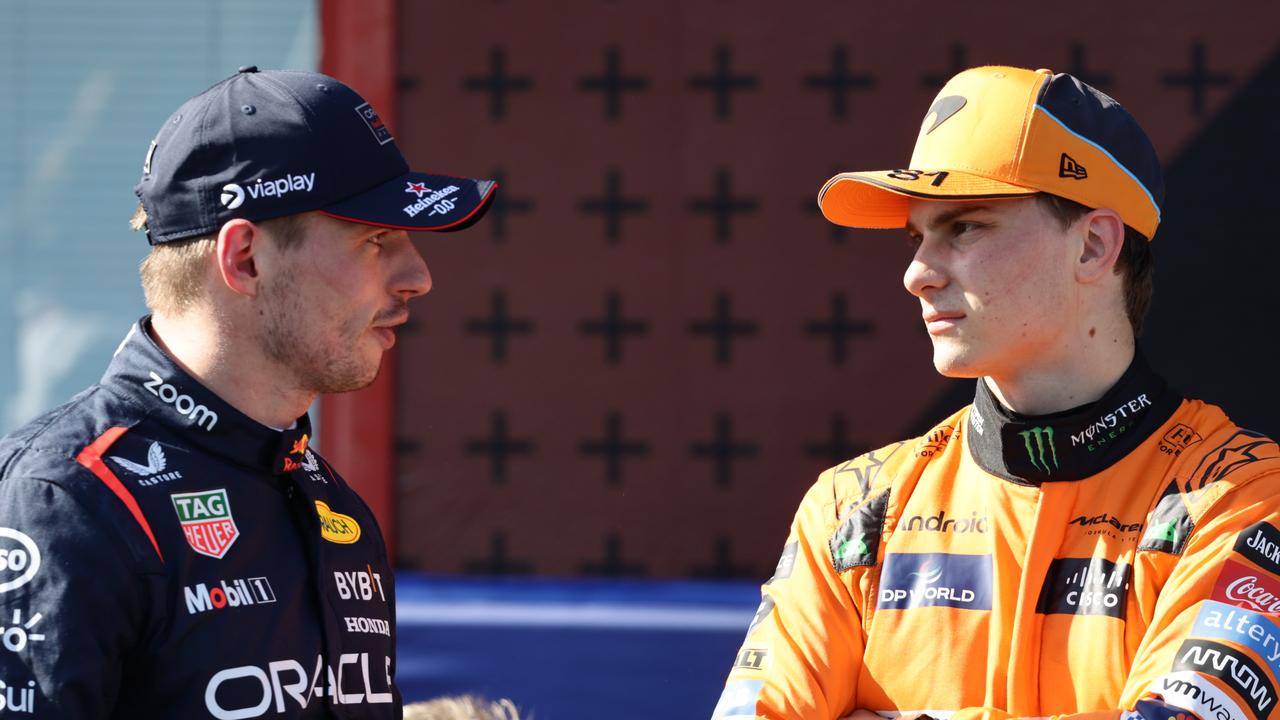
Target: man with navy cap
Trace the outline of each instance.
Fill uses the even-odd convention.
[[[1155,150],[1134,118],[1113,99],[1067,74],[1010,67],[980,67],[952,77],[925,113],[910,162],[899,169],[839,174],[822,186],[818,203],[829,221],[854,228],[905,228],[912,253],[902,281],[918,302],[938,373],[977,380],[974,401],[921,436],[875,450],[822,473],[800,505],[775,572],[738,653],[714,718],[824,719],[928,716],[963,720],[1074,716],[1118,720],[1265,720],[1277,707],[1280,672],[1280,449],[1272,440],[1237,426],[1217,407],[1183,397],[1148,366],[1135,342],[1151,298],[1152,244],[1161,216],[1164,186]]]
[[[319,393],[348,391],[370,384],[408,314],[408,301],[430,290],[431,278],[407,231],[455,231],[478,220],[495,191],[494,182],[412,172],[374,108],[343,83],[321,74],[246,68],[182,105],[162,127],[146,154],[134,222],[153,246],[141,269],[149,314],[129,331],[100,383],[0,441],[0,712],[52,718],[399,718],[402,704],[395,682],[395,593],[386,547],[369,507],[311,447],[307,409]]]

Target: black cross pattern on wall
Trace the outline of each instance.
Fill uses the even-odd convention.
[[[648,79],[638,75],[625,75],[622,70],[621,52],[615,45],[606,49],[604,58],[605,68],[601,75],[581,77],[579,86],[583,92],[600,92],[605,100],[604,110],[605,118],[612,122],[618,120],[622,114],[622,100],[626,92],[642,92],[648,89]]]
[[[831,360],[833,365],[843,366],[848,356],[848,343],[853,337],[871,335],[875,327],[870,322],[850,319],[846,296],[842,291],[831,295],[829,317],[825,319],[808,321],[804,327],[806,334],[813,336],[828,336],[831,344]]]
[[[833,413],[829,422],[829,434],[826,441],[805,445],[805,454],[809,457],[820,458],[826,467],[833,467],[847,460],[857,457],[866,451],[865,447],[850,441],[848,434],[847,421],[845,415],[841,413]]]
[[[489,71],[487,75],[464,77],[463,87],[466,92],[483,92],[489,94],[489,113],[492,120],[499,121],[505,118],[507,110],[507,94],[527,92],[532,89],[533,81],[531,77],[526,75],[512,75],[507,72],[506,49],[499,47],[493,47],[490,53]]]
[[[532,334],[534,326],[532,320],[511,317],[508,312],[506,292],[502,290],[495,290],[491,297],[491,310],[487,317],[467,319],[464,325],[465,332],[469,335],[488,335],[490,339],[490,354],[492,362],[503,365],[507,359],[508,341],[510,336]]]
[[[872,75],[849,72],[848,46],[839,45],[833,48],[831,56],[831,68],[829,74],[807,74],[804,79],[804,86],[811,90],[830,93],[830,107],[832,118],[843,119],[848,116],[848,96],[853,91],[867,91],[874,87],[876,81]]]
[[[1099,89],[1107,89],[1113,82],[1111,75],[1103,72],[1095,72],[1087,69],[1086,55],[1087,51],[1085,45],[1081,43],[1075,43],[1070,46],[1067,72],[1087,84]]]
[[[711,461],[714,481],[718,486],[727,487],[732,485],[735,461],[755,458],[760,450],[755,442],[736,441],[734,437],[733,421],[728,413],[721,412],[714,418],[714,437],[710,441],[690,443],[690,451],[694,458]]]
[[[615,366],[622,361],[623,341],[629,336],[642,336],[648,333],[649,323],[643,320],[626,318],[623,312],[621,296],[616,290],[611,290],[606,293],[605,300],[604,317],[597,319],[583,319],[579,325],[579,331],[586,336],[602,336],[605,342],[605,363]]]
[[[727,244],[732,238],[732,220],[735,215],[746,215],[756,213],[760,203],[752,196],[734,196],[732,189],[732,179],[728,169],[720,168],[715,174],[713,195],[693,198],[688,205],[693,213],[710,215],[714,216],[715,239],[718,244]]]
[[[604,558],[598,561],[588,561],[580,564],[580,572],[585,575],[612,577],[635,576],[642,576],[647,574],[646,566],[642,563],[626,561],[623,557],[621,536],[614,532],[608,534],[604,539]]]
[[[1190,93],[1190,112],[1197,117],[1204,112],[1207,89],[1229,85],[1233,81],[1230,73],[1210,71],[1207,66],[1206,51],[1203,42],[1195,42],[1190,49],[1190,59],[1191,67],[1187,72],[1181,73],[1169,72],[1164,75],[1163,82],[1168,87],[1185,87]]]
[[[756,335],[759,326],[753,321],[733,318],[730,295],[726,292],[722,291],[717,294],[714,303],[713,317],[707,320],[699,320],[689,323],[689,332],[694,335],[711,337],[714,341],[715,357],[716,362],[721,365],[728,365],[732,363],[734,340],[739,337],[750,337]]]
[[[604,437],[583,440],[579,446],[580,453],[587,457],[600,456],[605,462],[605,482],[610,485],[621,484],[623,463],[629,457],[640,458],[649,454],[649,444],[642,441],[625,439],[622,416],[618,411],[607,413],[605,420]]]
[[[469,560],[464,563],[464,572],[468,574],[491,575],[520,575],[532,573],[534,569],[532,563],[510,557],[508,547],[507,534],[502,530],[495,530],[491,536],[490,553],[488,557],[481,559]]]
[[[941,73],[925,73],[921,79],[921,85],[925,88],[935,90],[942,88],[951,77],[968,68],[967,49],[963,44],[952,44],[948,50],[949,66],[947,70]]]
[[[485,437],[466,440],[464,451],[469,456],[485,455],[490,459],[490,479],[495,484],[504,484],[508,478],[508,466],[511,458],[532,455],[536,449],[532,439],[512,437],[509,430],[506,412],[496,411],[492,413],[489,434]]]
[[[647,213],[649,206],[648,200],[640,197],[628,197],[623,193],[621,173],[614,167],[606,171],[603,195],[583,198],[579,204],[579,210],[586,215],[599,214],[603,216],[605,224],[605,238],[609,244],[616,244],[622,234],[622,223],[627,214],[636,215]]]
[[[690,572],[693,577],[723,579],[750,577],[754,576],[753,566],[748,563],[740,564],[735,564],[732,555],[732,543],[728,537],[721,536],[715,540],[713,550],[713,562],[707,565],[696,565],[692,567]]]
[[[501,244],[505,242],[507,235],[507,223],[509,215],[522,215],[532,212],[534,205],[533,200],[526,196],[519,196],[513,195],[506,178],[505,171],[501,168],[497,168],[491,173],[491,177],[501,189],[494,194],[485,222],[489,226],[491,238],[495,244]]]
[[[732,96],[733,92],[754,91],[759,85],[758,76],[746,74],[734,74],[732,67],[732,50],[727,46],[722,45],[715,49],[713,61],[716,67],[712,74],[695,75],[689,78],[689,87],[698,92],[711,92],[714,96],[714,112],[717,119],[722,121],[730,118],[732,114]]]
[[[825,176],[819,177],[815,176],[811,192],[802,198],[800,205],[803,212],[817,217],[827,228],[829,236],[831,242],[837,245],[844,245],[852,233],[850,228],[828,221],[822,213],[817,201],[818,192],[826,181],[842,171],[837,169],[831,169]]]

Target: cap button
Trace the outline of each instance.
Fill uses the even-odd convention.
[[[238,73],[255,73],[259,72],[258,66],[254,65],[246,65],[238,67]]]

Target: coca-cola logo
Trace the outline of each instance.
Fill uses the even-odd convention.
[[[1235,580],[1228,584],[1226,591],[1226,597],[1233,602],[1242,603],[1247,603],[1262,612],[1280,612],[1280,597],[1259,585],[1259,579],[1255,576],[1246,576]]]
[[[1280,613],[1280,582],[1242,564],[1227,559],[1214,588],[1213,599],[1265,613]]]

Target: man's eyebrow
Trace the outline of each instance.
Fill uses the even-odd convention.
[[[935,230],[960,216],[969,212],[989,209],[991,206],[984,204],[978,204],[966,203],[945,211],[939,214],[930,221],[929,228]],[[919,230],[909,219],[905,226],[906,230],[911,233],[920,234]]]

